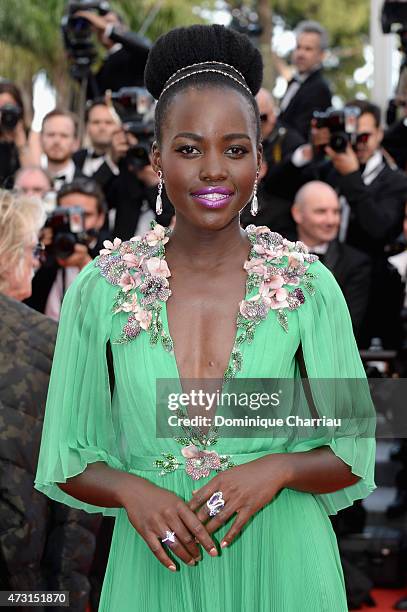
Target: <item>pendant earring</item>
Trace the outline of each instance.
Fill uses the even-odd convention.
[[[156,200],[156,214],[158,215],[162,214],[163,209],[162,206],[162,200],[161,195],[164,182],[162,178],[162,172],[160,169],[157,173],[157,175],[159,179],[158,190],[158,194]]]
[[[251,209],[250,211],[252,216],[256,216],[258,212],[259,209],[257,195],[258,180],[259,172],[257,171],[256,175],[256,179],[254,184],[252,200],[251,205]]]

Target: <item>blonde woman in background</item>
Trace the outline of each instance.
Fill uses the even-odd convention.
[[[31,283],[34,272],[39,266],[39,258],[41,246],[38,241],[38,235],[45,221],[45,214],[41,201],[23,196],[17,196],[10,192],[4,190],[0,192],[0,293],[19,301],[26,299],[31,295]]]

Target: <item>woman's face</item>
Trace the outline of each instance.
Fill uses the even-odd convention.
[[[20,301],[24,300],[31,296],[32,290],[32,279],[34,271],[40,266],[38,256],[35,255],[35,249],[38,243],[38,239],[33,235],[32,239],[27,241],[26,245],[22,247],[22,262],[20,270],[10,269],[7,280],[7,287],[5,291],[6,295]]]
[[[191,86],[175,95],[165,117],[161,132],[161,144],[154,147],[153,158],[155,171],[162,170],[167,194],[176,210],[177,218],[183,217],[196,227],[204,229],[217,230],[226,226],[251,199],[257,170],[261,162],[261,145],[257,145],[254,113],[245,97],[233,89],[210,86],[198,89]]]

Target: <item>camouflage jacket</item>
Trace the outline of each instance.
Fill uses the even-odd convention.
[[[0,294],[0,589],[39,590],[55,589],[68,590],[70,594],[70,610],[85,611],[89,593],[88,575],[94,552],[96,535],[100,522],[100,517],[75,510],[50,500],[33,488],[40,443],[46,396],[57,327],[56,323],[18,302]]]

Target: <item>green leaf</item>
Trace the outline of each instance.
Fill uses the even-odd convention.
[[[285,332],[288,332],[288,318],[286,313],[283,309],[279,309],[278,311],[277,309],[277,319],[280,324],[283,328]]]
[[[227,369],[224,374],[224,381],[227,382],[231,380],[235,377],[235,370],[232,365],[229,365]]]
[[[173,342],[169,335],[165,334],[161,336],[161,342],[164,348],[167,352],[172,352],[174,347],[173,346]]]
[[[304,283],[304,287],[311,296],[315,294],[315,289],[313,284],[309,281],[305,281]]]

